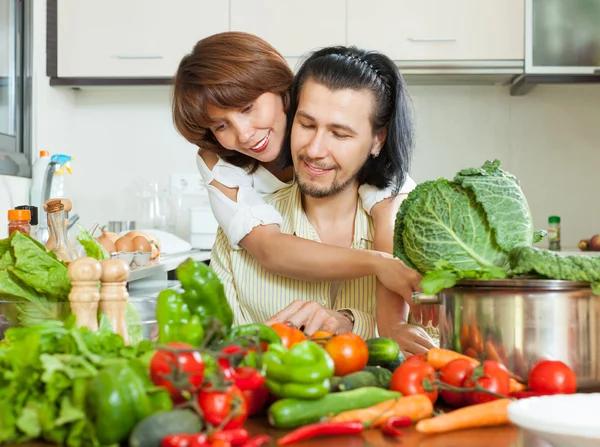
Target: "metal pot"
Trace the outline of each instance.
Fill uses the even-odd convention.
[[[516,280],[466,280],[435,295],[415,294],[414,301],[423,304],[441,304],[439,324],[440,334],[440,346],[481,359],[499,360],[512,372],[525,381],[533,365],[541,359],[561,360],[570,366],[577,375],[579,389],[600,388],[600,296],[594,295],[588,283],[553,280],[520,279]]]

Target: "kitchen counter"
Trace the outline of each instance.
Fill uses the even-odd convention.
[[[165,255],[160,257],[156,260],[151,260],[146,266],[133,268],[130,273],[129,281],[137,281],[151,278],[156,279],[164,278],[166,281],[167,273],[173,270],[180,264],[188,258],[192,258],[199,261],[209,261],[211,250],[190,250],[190,251]]]
[[[368,430],[361,435],[345,436],[322,438],[316,438],[296,444],[300,447],[316,447],[326,445],[330,447],[387,447],[398,445],[405,447],[552,447],[549,443],[514,426],[490,427],[489,428],[466,430],[437,435],[424,435],[419,433],[412,427],[405,429],[401,441],[382,435],[381,431],[377,429]],[[269,434],[275,439],[280,437],[287,433],[285,430],[278,430],[269,426],[265,419],[251,419],[246,423],[246,427],[252,435],[263,434]],[[15,447],[48,447],[48,444],[38,443],[29,443],[25,444],[6,444]]]

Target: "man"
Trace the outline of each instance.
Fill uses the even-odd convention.
[[[345,47],[335,47],[318,51],[308,58],[297,73],[290,97],[290,115],[295,118],[288,122],[288,144],[283,151],[294,166],[296,182],[290,187],[268,197],[266,201],[277,209],[283,217],[282,232],[334,245],[359,249],[373,249],[374,226],[372,220],[360,204],[359,187],[366,183],[383,189],[398,177],[402,180],[408,152],[405,142],[409,122],[405,86],[393,62],[383,55]],[[380,335],[391,335],[399,341],[404,352],[411,354],[424,351],[434,345],[422,328],[406,324],[408,309],[406,305],[397,315],[389,315],[376,303],[402,299],[377,284],[376,277],[364,277],[356,280],[330,283],[301,281],[269,274],[244,250],[232,250],[223,232],[219,229],[212,254],[211,265],[222,281],[235,316],[235,323],[289,321],[310,334],[320,329],[336,332],[354,332],[365,338],[373,337],[378,322]]]

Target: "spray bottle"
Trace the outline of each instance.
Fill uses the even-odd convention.
[[[66,198],[67,196],[65,189],[65,180],[66,172],[72,176],[72,171],[70,163],[73,159],[71,156],[60,154],[56,154],[51,156],[51,162],[55,162],[57,163],[51,185],[50,194],[49,198]]]

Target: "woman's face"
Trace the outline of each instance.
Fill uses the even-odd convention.
[[[255,101],[243,107],[234,109],[222,109],[209,104],[207,111],[213,123],[210,128],[217,140],[224,148],[237,151],[265,163],[275,160],[279,155],[281,149],[286,127],[286,115],[284,109],[282,97],[278,94],[267,92],[258,97]]]

